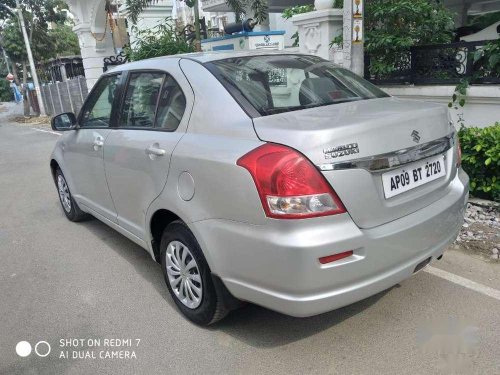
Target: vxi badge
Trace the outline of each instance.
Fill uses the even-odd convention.
[[[352,143],[350,144],[342,145],[334,147],[323,149],[323,154],[324,152],[325,159],[330,159],[337,158],[343,156],[360,153],[359,152],[359,148],[357,143]]]

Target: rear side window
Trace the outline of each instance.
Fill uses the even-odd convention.
[[[338,67],[330,62],[314,56],[294,55],[269,55],[232,58],[208,63],[224,86],[230,91],[237,90],[262,116],[296,110],[346,102],[384,97],[389,96],[375,86],[345,69]]]
[[[164,83],[158,104],[158,108],[155,127],[170,131],[175,131],[179,125],[184,113],[186,105],[186,99],[180,87],[172,77],[168,76]]]
[[[162,73],[150,72],[141,72],[137,73],[131,73],[129,78],[122,109],[119,127],[143,128],[152,128],[154,125],[156,111],[159,95],[164,79],[166,75]]]

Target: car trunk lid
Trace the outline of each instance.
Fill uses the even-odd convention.
[[[380,98],[338,104],[254,118],[254,127],[259,138],[265,141],[287,145],[303,153],[318,167],[339,196],[356,224],[362,228],[370,228],[396,219],[409,214],[430,204],[445,195],[452,175],[455,172],[453,150],[448,147],[436,150],[445,156],[446,175],[433,181],[393,197],[386,199],[383,191],[382,174],[391,169],[361,168],[352,161],[370,160],[377,156],[395,152],[404,160],[418,145],[433,145],[435,141],[450,136],[453,130],[449,123],[447,108],[441,105],[393,98]],[[330,166],[341,163],[341,168],[334,168]]]

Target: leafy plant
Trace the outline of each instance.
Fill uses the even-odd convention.
[[[136,34],[136,39],[130,48],[126,48],[126,53],[131,61],[141,60],[150,58],[177,54],[181,53],[194,52],[194,47],[187,42],[183,37],[177,35],[174,24],[171,18],[168,16],[165,20],[159,23],[155,27],[148,29],[139,29],[134,26],[134,31]]]
[[[448,103],[448,107],[456,109],[465,105],[467,96],[467,90],[472,82],[473,82],[482,76],[500,77],[500,39],[496,39],[488,43],[482,48],[477,49],[474,53],[470,53],[466,58],[472,58],[475,69],[472,76],[462,79],[458,85],[456,86],[450,103]],[[463,121],[460,125],[464,125]]]
[[[470,189],[473,194],[479,197],[500,201],[500,123],[496,122],[493,126],[482,128],[473,127],[471,128],[462,127],[458,133],[462,150],[462,167],[468,174],[470,178]]]
[[[470,78],[465,78],[460,80],[460,83],[456,86],[453,94],[451,102],[448,103],[448,107],[457,110],[461,107],[465,107],[464,106],[466,102],[467,90],[470,85]],[[460,127],[465,126],[463,119],[459,119],[459,123]]]
[[[475,51],[473,58],[474,64],[483,68],[487,70],[490,76],[500,77],[500,39],[496,39],[488,43],[482,48]]]
[[[293,16],[299,14],[306,13],[310,12],[314,10],[314,6],[311,4],[307,4],[305,5],[299,5],[286,8],[284,10],[282,14],[282,18],[286,19],[290,19]]]

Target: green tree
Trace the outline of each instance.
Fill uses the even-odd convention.
[[[66,13],[62,11],[68,7],[63,0],[19,0],[25,22],[27,32],[35,62],[40,62],[55,57],[59,54],[73,54],[75,44],[77,40],[76,35],[69,35],[68,30],[63,28],[66,20]],[[2,31],[2,45],[12,62],[12,71],[16,84],[20,85],[19,73],[22,73],[22,82],[27,83],[27,56],[24,39],[21,32],[17,15],[15,0],[2,0],[0,7],[0,20],[4,20],[4,27]],[[29,107],[25,101],[25,114],[29,114]],[[60,26],[64,29],[56,31]]]
[[[63,0],[20,0],[26,27],[35,61],[41,61],[55,57],[66,50],[75,51],[74,46],[78,44],[77,36],[73,33],[68,33],[69,29],[65,24],[66,18],[66,13],[62,11],[68,7]],[[7,7],[5,6],[0,7],[0,19],[6,20],[6,26],[3,32],[4,40],[4,46],[11,59],[19,63],[27,59],[23,37],[19,26],[16,12],[13,13],[13,8],[9,8],[8,6],[15,7],[15,0],[5,0]],[[53,28],[48,28],[50,24]]]
[[[55,57],[59,56],[80,55],[80,48],[78,38],[73,31],[71,26],[64,24],[56,27],[48,31],[48,35],[50,39],[54,44],[54,49]]]
[[[26,18],[26,13],[32,14],[34,19],[41,25],[46,25],[49,23],[63,23],[66,19],[66,14],[61,10],[68,9],[68,7],[64,0],[20,0],[20,4]],[[0,7],[0,20],[10,19],[16,16],[12,13],[15,12],[16,4],[16,0],[2,0]]]
[[[452,41],[454,24],[453,14],[445,8],[440,2],[424,0],[369,0],[365,6],[365,31],[366,35],[365,50],[370,57],[370,73],[378,78],[388,75],[397,69],[398,64],[405,64],[406,53],[411,46],[428,44],[447,43]]]

